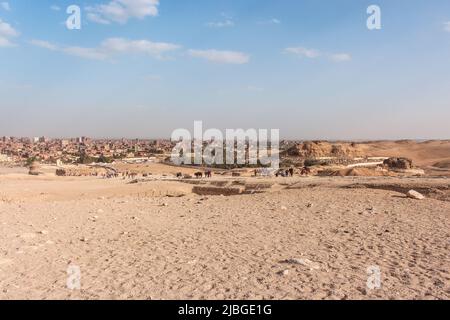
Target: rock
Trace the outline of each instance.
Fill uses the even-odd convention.
[[[85,237],[83,237],[79,239],[81,240],[79,241],[83,242],[87,242],[89,240]]]
[[[383,164],[389,168],[392,169],[411,169],[413,166],[412,161],[411,159],[403,158],[397,158],[393,157],[395,158],[391,158],[384,160]]]
[[[414,190],[410,190],[407,194],[408,197],[413,199],[420,200],[424,200],[425,198],[425,196],[424,196],[418,192]]]
[[[287,207],[283,206],[281,206],[281,210],[285,211],[286,209],[287,211]]]
[[[310,208],[314,205],[312,203],[308,203],[306,206],[308,208]]]
[[[278,275],[283,276],[287,276],[289,274],[289,270],[287,269],[283,270],[282,270],[277,273]]]
[[[284,261],[285,263],[292,264],[296,264],[305,266],[311,269],[312,270],[317,270],[320,268],[318,264],[315,263],[308,259],[304,259],[292,258],[294,259],[289,259]]]
[[[38,232],[43,235],[47,235],[49,232],[46,230],[41,230],[43,231]]]

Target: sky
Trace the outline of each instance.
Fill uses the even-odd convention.
[[[8,136],[168,138],[175,129],[184,128],[193,131],[194,120],[202,120],[204,128],[233,129],[239,128],[280,129],[281,138],[296,139],[362,140],[376,139],[450,139],[450,1],[446,0],[335,0],[95,0],[91,1],[19,0],[0,0],[0,136]],[[70,15],[66,11],[71,4],[81,8],[81,29],[68,29],[66,23]],[[369,31],[367,7],[377,5],[381,11],[381,29]]]

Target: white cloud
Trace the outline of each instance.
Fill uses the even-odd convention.
[[[321,57],[326,57],[332,61],[335,62],[346,62],[351,61],[351,55],[347,53],[322,53],[321,51],[314,49],[309,49],[302,47],[291,47],[285,49],[284,52],[287,53],[296,55],[300,57],[304,57],[306,58],[313,59]]]
[[[330,59],[335,62],[344,62],[351,61],[351,55],[346,53],[339,53],[337,54],[332,54],[330,55]]]
[[[121,38],[109,38],[103,42],[101,46],[103,51],[115,53],[141,53],[150,55],[161,59],[164,53],[176,50],[180,48],[180,46],[175,44],[159,42],[154,42],[146,40],[141,40],[133,41]]]
[[[76,56],[82,58],[93,60],[107,60],[109,56],[105,53],[96,48],[74,47],[65,47],[67,48],[62,48],[61,51],[69,55]]]
[[[0,36],[0,48],[3,47],[11,47],[16,46],[8,39]]]
[[[11,9],[11,8],[8,2],[1,2],[0,4],[3,9],[7,11],[10,11]]]
[[[92,48],[86,47],[70,46],[66,47],[53,44],[46,41],[38,40],[32,40],[30,44],[53,51],[59,51],[69,55],[77,56],[82,58],[96,60],[107,60],[111,59],[118,54],[143,54],[151,56],[155,58],[163,58],[165,53],[171,52],[180,48],[178,45],[169,43],[158,42],[154,42],[147,40],[130,40],[122,38],[109,38],[104,41],[97,47]]]
[[[225,21],[211,22],[210,22],[206,24],[208,27],[219,28],[229,27],[233,27],[235,24],[233,20],[223,20]]]
[[[206,59],[206,60],[218,63],[235,64],[244,64],[248,63],[250,59],[249,55],[240,52],[230,51],[221,51],[212,49],[210,50],[189,50],[188,53],[190,56],[200,58]]]
[[[446,32],[450,32],[450,21],[446,22],[444,24],[444,29]]]
[[[285,49],[285,52],[297,55],[302,57],[311,58],[316,58],[320,56],[321,55],[320,52],[314,49],[309,49],[302,47],[291,47]]]
[[[86,14],[88,19],[89,20],[96,23],[101,24],[107,25],[111,23],[109,20],[103,18],[99,15],[95,13],[90,12]]]
[[[50,8],[51,10],[55,11],[59,11],[62,9],[60,7],[56,5],[52,5]]]
[[[0,18],[0,47],[11,47],[16,45],[11,41],[11,38],[17,37],[20,33],[14,29],[11,25],[5,22],[3,22]]]
[[[214,28],[218,28],[233,27],[236,25],[232,16],[224,12],[221,13],[222,20],[218,21],[210,22],[206,23],[206,26]]]
[[[46,41],[38,40],[34,40],[30,41],[30,43],[36,46],[50,50],[55,51],[59,49],[57,46]]]
[[[148,16],[157,16],[158,12],[159,0],[113,0],[108,3],[100,4],[86,7],[86,11],[88,11],[87,18],[91,21],[96,23],[107,24],[113,22],[123,24],[127,23],[129,19],[135,18],[139,19],[143,19]]]
[[[280,20],[276,18],[270,18],[272,19],[261,21],[259,21],[258,24],[263,25],[273,25],[277,24],[275,25],[281,24],[281,20]]]

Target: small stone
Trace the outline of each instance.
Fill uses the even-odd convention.
[[[281,206],[281,210],[285,211],[286,209],[287,211],[287,207],[283,206]]]
[[[46,230],[41,230],[43,231],[38,232],[43,235],[47,235],[49,232]]]
[[[314,205],[312,203],[308,203],[306,206],[308,208],[310,208]]]
[[[89,240],[85,237],[83,237],[79,239],[81,240],[79,241],[83,242],[87,242]]]
[[[416,200],[424,200],[425,198],[425,196],[424,196],[420,193],[414,190],[410,190],[407,194],[408,197]]]
[[[277,273],[278,275],[283,276],[287,276],[289,274],[289,270],[287,269],[283,270],[282,270]]]
[[[308,259],[302,259],[295,258],[291,259],[285,260],[285,263],[302,265],[303,266],[310,268],[310,270],[316,270],[320,268],[318,264],[315,263]]]

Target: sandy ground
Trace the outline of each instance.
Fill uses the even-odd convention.
[[[450,299],[450,202],[429,198],[419,201],[406,198],[400,191],[412,187],[427,186],[420,191],[449,188],[448,179],[351,178],[336,178],[242,179],[248,183],[275,184],[267,192],[232,196],[200,196],[191,193],[193,185],[174,181],[150,181],[131,185],[122,180],[107,180],[87,178],[32,177],[11,173],[0,176],[0,299],[381,299]],[[378,266],[381,271],[381,288],[373,290],[367,288],[367,267]],[[79,266],[81,273],[81,289],[67,289],[68,267]]]

